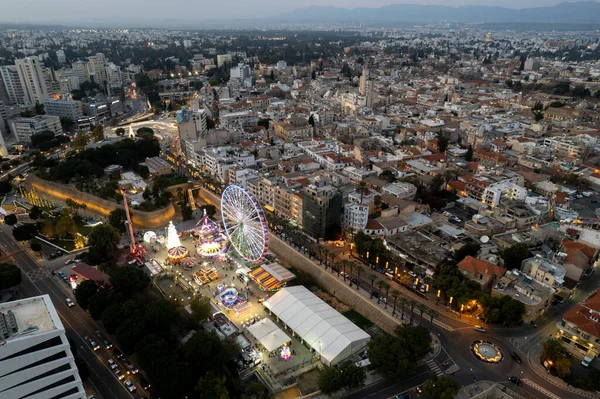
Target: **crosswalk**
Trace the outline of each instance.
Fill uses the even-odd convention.
[[[561,397],[555,394],[536,383],[526,378],[522,379],[522,382],[530,386],[543,394],[548,397],[552,399],[561,399]]]
[[[434,318],[433,323],[434,324],[440,327],[449,331],[453,331],[456,329],[438,320],[435,320]]]
[[[445,375],[437,363],[432,359],[428,360],[427,359],[426,363],[429,369],[434,372],[439,376]]]

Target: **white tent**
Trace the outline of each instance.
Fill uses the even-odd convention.
[[[285,343],[291,340],[289,336],[284,332],[271,320],[267,318],[264,318],[247,328],[251,335],[256,339],[270,352],[280,347]]]
[[[268,309],[289,327],[320,355],[323,362],[328,365],[335,365],[353,354],[358,352],[366,346],[371,337],[357,326],[303,286],[295,286],[282,289],[264,302],[264,306]]]

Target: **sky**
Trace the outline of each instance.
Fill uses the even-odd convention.
[[[39,22],[43,23],[89,21],[98,20],[129,21],[137,19],[145,20],[180,19],[191,20],[240,19],[275,16],[279,13],[315,5],[323,6],[327,5],[347,8],[364,7],[376,7],[400,3],[456,6],[471,5],[490,5],[517,8],[547,6],[558,4],[562,0],[395,0],[306,0],[302,1],[278,0],[125,0],[0,0],[0,22]]]

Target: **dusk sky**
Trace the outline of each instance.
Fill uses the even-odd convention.
[[[281,0],[256,0],[252,1],[232,0],[213,1],[201,0],[84,0],[0,0],[0,22],[46,22],[67,21],[71,22],[113,19],[128,21],[138,17],[144,19],[194,19],[203,20],[236,18],[241,19],[275,15],[279,13],[313,5],[328,5],[348,8],[361,7],[377,7],[397,3],[443,5],[451,6],[474,5],[493,5],[516,8],[558,5],[559,0],[411,0],[390,2],[389,0],[309,0],[300,2]]]

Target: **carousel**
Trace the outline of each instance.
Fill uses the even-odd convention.
[[[184,259],[189,257],[189,252],[187,248],[181,244],[177,231],[172,221],[169,224],[167,232],[167,252],[168,258],[172,263],[176,264],[180,263]]]
[[[210,219],[204,209],[204,215],[198,222],[191,235],[197,239],[196,253],[200,256],[206,258],[210,258],[222,255],[227,251],[229,242],[226,235],[222,232],[217,223]]]

